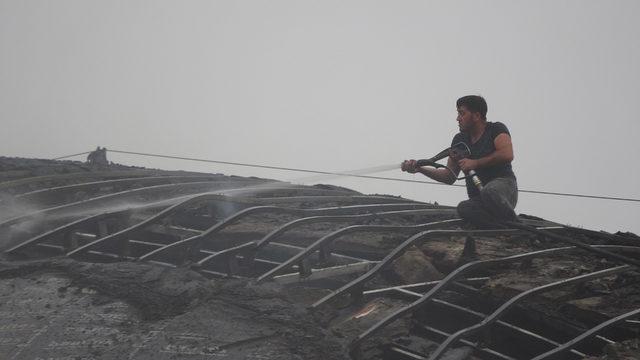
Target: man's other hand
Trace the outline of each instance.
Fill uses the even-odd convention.
[[[463,158],[465,159],[458,160],[457,164],[460,169],[465,173],[471,170],[473,170],[477,169],[478,165],[478,161],[474,159],[473,159]]]
[[[413,159],[409,160],[406,160],[402,162],[401,166],[401,170],[412,174],[417,172],[417,161]]]
[[[458,151],[451,149],[449,149],[449,156],[453,161],[457,163],[462,159],[465,157]]]

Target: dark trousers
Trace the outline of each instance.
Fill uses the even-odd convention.
[[[518,193],[516,178],[497,178],[484,185],[483,189],[478,196],[473,197],[458,204],[457,209],[458,215],[463,219],[480,228],[495,228],[500,222],[507,221],[518,221],[514,209],[517,203]]]

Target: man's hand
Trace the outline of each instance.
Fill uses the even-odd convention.
[[[478,167],[478,160],[465,158],[464,159],[458,160],[457,164],[460,169],[465,173],[466,173],[471,170],[476,170]]]
[[[459,152],[454,150],[451,147],[449,150],[449,156],[453,161],[457,163],[459,160],[463,159],[463,157]]]
[[[401,170],[412,174],[418,172],[417,165],[417,161],[413,159],[409,160],[406,160],[402,162],[401,166]]]

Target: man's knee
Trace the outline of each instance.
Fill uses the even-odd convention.
[[[476,206],[473,202],[472,200],[464,200],[457,205],[457,212],[459,217],[463,219],[468,219],[473,215],[476,210]]]
[[[474,198],[467,200],[463,201],[458,204],[457,209],[458,216],[463,219],[476,223],[479,219],[481,221],[485,221],[488,215],[481,202],[479,198]]]
[[[510,196],[500,189],[496,188],[485,188],[481,193],[482,202],[490,213],[497,218],[503,220],[514,220],[516,216],[514,211],[515,205],[514,201],[510,199]]]
[[[457,207],[458,216],[462,219],[472,224],[480,229],[493,228],[495,222],[493,216],[487,212],[479,198],[474,199],[466,200],[459,203]]]

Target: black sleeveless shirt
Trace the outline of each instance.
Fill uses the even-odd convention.
[[[455,135],[452,141],[452,146],[461,142],[466,144],[471,151],[470,159],[478,159],[487,156],[496,150],[494,143],[495,138],[502,133],[510,134],[506,126],[499,122],[488,122],[484,132],[479,139],[475,143],[471,143],[470,135],[462,132]],[[510,177],[515,179],[515,175],[513,171],[510,162],[489,167],[485,167],[480,169],[476,169],[476,173],[484,185],[493,179],[501,177]],[[479,195],[479,191],[468,177],[466,180],[467,193],[470,198]]]

